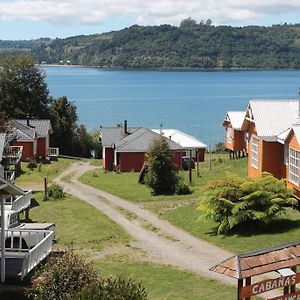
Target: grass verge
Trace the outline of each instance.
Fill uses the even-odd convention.
[[[43,201],[43,193],[34,193],[34,208],[30,210],[30,218],[37,222],[52,222],[56,224],[56,238],[58,242],[58,246],[72,246],[76,249],[93,249],[100,250],[113,244],[121,243],[125,243],[129,240],[127,234],[118,226],[99,211],[82,201],[68,195],[65,199]]]

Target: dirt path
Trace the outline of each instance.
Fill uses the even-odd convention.
[[[144,208],[140,204],[135,204],[108,193],[94,188],[82,183],[78,180],[81,175],[90,170],[98,168],[90,165],[88,162],[80,162],[72,165],[56,178],[55,181],[64,186],[67,191],[82,200],[92,205],[96,208],[100,210],[111,219],[123,227],[126,232],[135,240],[130,243],[133,247],[137,247],[146,252],[151,261],[163,264],[171,265],[179,268],[197,273],[203,276],[218,280],[226,284],[237,285],[236,280],[228,277],[222,276],[216,273],[209,271],[210,267],[234,255],[207,242],[196,238],[166,221],[158,218],[155,214]],[[129,212],[136,217],[130,219],[126,218],[126,212]],[[68,183],[61,180],[68,175]]]

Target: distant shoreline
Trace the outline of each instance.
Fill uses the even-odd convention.
[[[175,68],[149,68],[145,69],[139,68],[119,68],[115,67],[115,68],[95,66],[80,65],[68,64],[36,64],[40,67],[68,67],[85,68],[89,68],[98,69],[104,71],[154,71],[159,72],[157,71],[164,72],[227,72],[232,71],[230,72],[241,71],[300,71],[300,69],[290,68],[234,68],[179,68],[181,67]]]

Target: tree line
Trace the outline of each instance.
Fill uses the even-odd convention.
[[[36,65],[35,61],[31,56],[25,55],[19,55],[15,56],[7,56],[2,60],[0,74],[0,108],[1,114],[0,129],[5,130],[4,122],[12,118],[21,119],[31,118],[36,119],[50,119],[52,125],[53,133],[51,136],[51,144],[60,148],[60,153],[70,155],[87,157],[91,157],[91,149],[95,150],[97,157],[101,155],[99,139],[99,130],[94,130],[89,133],[83,124],[78,125],[78,116],[76,106],[64,96],[57,98],[51,97],[45,80],[45,73]]]
[[[223,26],[214,26],[211,19],[198,21],[190,18],[182,20],[180,26],[163,25],[157,26],[140,26],[136,25],[117,31],[101,34],[75,36],[70,38],[49,40],[43,39],[30,42],[17,43],[15,47],[11,41],[8,46],[12,49],[30,52],[39,62],[54,63],[64,63],[68,61],[72,64],[112,68],[133,69],[158,69],[162,68],[171,69],[185,68],[200,69],[208,69],[212,68],[223,69],[229,68],[238,69],[248,68],[263,69],[270,69],[287,68],[294,69],[300,67],[300,24],[293,24],[274,25],[269,27],[261,26],[247,26],[243,27]],[[4,50],[4,42],[0,49]]]

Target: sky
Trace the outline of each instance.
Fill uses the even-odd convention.
[[[136,24],[141,25],[157,25],[164,24],[179,25],[184,18],[190,17],[199,22],[201,20],[212,19],[214,25],[230,25],[235,26],[258,25],[268,26],[273,24],[290,23],[300,23],[300,0],[180,0],[0,0],[0,40],[26,40],[44,37],[59,38],[83,34],[90,34],[106,32],[117,30]]]

